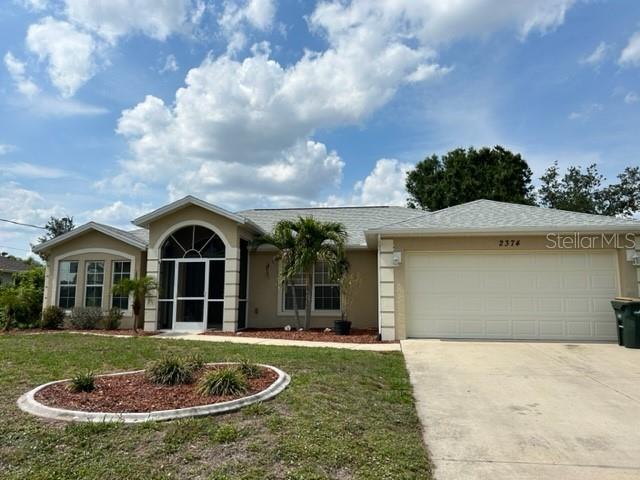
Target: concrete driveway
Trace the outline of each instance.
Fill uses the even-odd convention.
[[[417,401],[418,412],[424,427],[424,437],[436,467],[436,479],[511,480],[548,479],[611,480],[640,479],[640,350],[630,350],[610,344],[588,344],[410,340],[401,342]]]

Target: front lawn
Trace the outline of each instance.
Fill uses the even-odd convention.
[[[422,441],[407,374],[401,354],[297,347],[275,347],[183,341],[147,338],[113,338],[62,333],[35,335],[0,335],[0,479],[101,479],[105,478],[148,479],[172,478],[221,480],[226,479],[431,479],[431,469]],[[78,370],[91,369],[98,373],[135,369],[169,351],[178,353],[199,352],[209,361],[232,360],[240,354],[252,361],[271,364],[287,371],[293,377],[290,387],[272,401],[223,416],[133,425],[114,424],[69,424],[46,421],[21,412],[14,404],[18,396],[41,383],[69,377]]]

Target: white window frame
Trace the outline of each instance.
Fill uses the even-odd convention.
[[[335,310],[321,310],[315,308],[315,265],[312,277],[311,312],[311,316],[333,316],[340,317],[342,312],[341,308],[342,304],[342,292],[339,293],[340,301],[340,307]],[[294,316],[295,314],[294,310],[285,310],[285,291],[283,283],[278,278],[278,316]],[[339,286],[339,284],[335,283],[326,284],[318,284],[318,286]],[[305,309],[299,308],[299,313],[303,313]],[[293,284],[296,286],[306,286],[303,284]]]
[[[85,307],[98,308],[103,309],[104,307],[103,303],[104,297],[105,271],[105,260],[87,260],[85,263],[85,276],[84,295],[84,299],[83,304]],[[95,283],[89,283],[88,281],[90,272],[89,271],[89,267],[93,264],[102,264],[102,283],[99,284]],[[100,287],[101,291],[100,296],[100,306],[91,306],[87,305],[87,300],[88,298],[87,291],[89,287]],[[98,275],[98,273],[93,272],[92,275]]]
[[[109,298],[109,308],[113,308],[113,297],[114,297],[112,288],[116,283],[114,278],[115,272],[115,263],[129,263],[129,279],[131,279],[133,270],[131,260],[126,259],[124,260],[112,260],[111,265],[111,292]],[[126,310],[122,310],[123,316],[132,316],[132,308],[133,294],[130,294],[128,300],[128,307]],[[120,279],[125,278],[124,276]]]
[[[78,272],[80,264],[79,260],[62,260],[58,263],[58,267],[57,290],[57,300],[56,305],[60,307],[60,299],[62,287],[74,287],[74,305],[71,307],[62,307],[66,312],[70,312],[73,307],[74,309],[76,305],[78,282]],[[61,278],[60,271],[64,263],[70,263],[68,264],[76,263],[75,284],[61,284]]]

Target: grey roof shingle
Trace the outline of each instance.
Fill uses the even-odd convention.
[[[258,209],[241,211],[237,213],[252,221],[267,232],[271,231],[279,220],[294,220],[301,216],[305,217],[310,216],[322,221],[331,221],[343,223],[347,232],[349,246],[366,246],[364,231],[370,229],[377,228],[395,221],[404,220],[424,215],[422,211],[403,207],[389,206],[372,206],[368,207],[332,207],[310,208],[272,209]]]
[[[486,200],[478,200],[432,212],[422,212],[422,215],[384,225],[380,230],[430,229],[437,230],[446,230],[465,229],[469,230],[516,229],[521,228],[525,229],[546,228],[550,229],[582,227],[586,228],[593,227],[599,229],[610,227],[628,227],[633,230],[640,229],[640,221],[629,219],[573,212],[547,208]]]
[[[0,256],[0,271],[5,272],[19,272],[29,270],[30,266],[23,262],[23,261],[8,257]]]
[[[117,234],[125,236],[135,241],[144,243],[144,244],[148,245],[149,237],[149,233],[147,229],[142,228],[131,230],[125,230],[121,229],[108,225],[100,223],[99,225],[103,227],[108,230],[110,230]]]

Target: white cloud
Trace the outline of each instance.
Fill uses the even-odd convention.
[[[219,25],[228,32],[238,29],[244,22],[259,30],[267,30],[272,27],[276,9],[275,0],[247,0],[240,2],[227,0],[224,4],[224,9],[218,20]]]
[[[270,58],[268,43],[255,44],[247,58],[238,61],[230,54],[206,58],[201,65],[190,70],[171,105],[152,95],[122,114],[116,131],[128,141],[131,154],[113,178],[99,181],[99,188],[143,188],[155,184],[164,184],[173,198],[185,193],[197,193],[213,201],[235,207],[267,203],[298,204],[323,199],[341,179],[344,162],[337,153],[312,138],[317,129],[360,124],[392,98],[406,82],[422,82],[448,73],[451,69],[436,62],[438,42],[471,35],[485,35],[498,28],[514,28],[522,37],[533,31],[545,32],[560,25],[572,0],[538,0],[519,4],[518,8],[493,0],[479,0],[472,4],[459,2],[446,8],[437,0],[381,2],[357,0],[349,4],[337,1],[320,3],[308,20],[309,28],[326,39],[327,48],[320,52],[307,51],[296,63],[285,66]],[[219,17],[222,24],[235,25],[249,21],[256,27],[270,25],[246,14],[237,13],[245,4],[226,3],[227,16]],[[375,198],[376,172],[362,183],[354,201]],[[384,160],[375,172],[402,167]],[[403,198],[384,196],[387,202],[405,202]]]
[[[351,193],[345,197],[337,196],[330,196],[325,205],[395,205],[402,206],[406,205],[408,194],[405,187],[406,175],[409,170],[413,168],[413,164],[400,162],[396,159],[381,159],[376,162],[375,167],[365,179],[356,182]]]
[[[0,144],[0,156],[5,155],[12,152],[16,150],[18,148],[14,145],[8,144]]]
[[[9,50],[4,57],[4,62],[7,69],[14,82],[16,88],[19,92],[27,97],[32,97],[39,92],[38,86],[27,76],[25,63],[17,59]]]
[[[140,33],[155,39],[163,41],[173,33],[187,32],[193,24],[199,22],[204,8],[203,0],[65,0],[66,6],[66,14],[69,20],[98,35],[110,43],[115,44],[118,38],[129,34]]]
[[[40,61],[46,61],[49,76],[53,84],[61,93],[65,97],[70,97],[85,83],[94,75],[96,69],[94,58],[97,46],[91,35],[80,31],[70,23],[53,19],[52,17],[47,17],[30,26],[27,33],[26,43],[29,50],[37,55]]]
[[[56,168],[33,164],[25,162],[18,162],[16,163],[0,164],[0,173],[8,175],[22,178],[45,179],[56,179],[69,176],[69,172]]]
[[[171,54],[166,57],[164,65],[160,70],[159,73],[174,72],[178,70],[179,68],[175,55]]]
[[[81,216],[97,222],[108,224],[113,226],[122,227],[126,229],[131,229],[130,221],[150,211],[152,206],[146,203],[141,205],[129,205],[119,200],[98,209],[83,212]]]
[[[597,47],[588,55],[580,59],[580,63],[596,67],[602,63],[605,59],[609,49],[609,47],[604,41],[599,43]]]
[[[593,103],[584,107],[578,111],[571,112],[567,117],[571,120],[586,120],[592,117],[594,114],[603,110],[603,106],[597,103]]]
[[[47,9],[49,4],[48,0],[18,0],[21,5],[29,10],[36,11],[38,12]]]
[[[618,62],[620,65],[627,66],[640,66],[640,31],[633,34],[630,38],[628,43],[621,53]]]
[[[640,97],[637,93],[632,91],[627,93],[624,98],[625,103],[630,104],[640,102]]]

